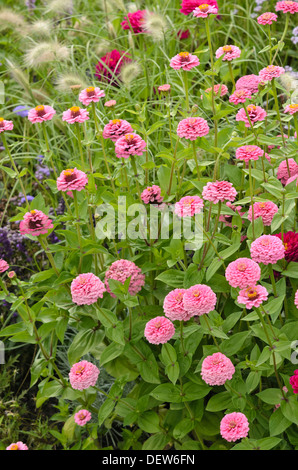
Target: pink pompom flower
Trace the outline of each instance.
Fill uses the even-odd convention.
[[[130,56],[124,51],[119,51],[116,49],[110,51],[105,55],[101,57],[99,62],[96,65],[96,71],[95,76],[100,80],[105,80],[111,83],[115,83],[115,76],[117,77],[120,73],[123,66],[124,65],[131,62]]]
[[[235,288],[239,287],[241,289],[247,288],[255,285],[260,279],[261,274],[261,270],[257,262],[245,257],[242,257],[230,263],[229,264],[226,269],[225,274],[226,279],[230,285]]]
[[[158,87],[158,91],[166,93],[170,91],[171,89],[171,85],[167,84],[163,84],[165,85],[162,85]]]
[[[109,108],[110,107],[114,107],[116,104],[116,100],[110,100],[106,102],[105,101],[104,106]]]
[[[90,103],[94,102],[98,102],[101,98],[105,96],[105,92],[98,87],[96,87],[90,86],[80,92],[79,96],[79,100],[84,106],[88,106]]]
[[[57,189],[64,192],[73,191],[73,190],[80,191],[84,189],[88,182],[88,178],[86,174],[82,171],[75,168],[73,169],[67,169],[62,171],[60,175],[57,179]]]
[[[233,364],[229,358],[220,352],[218,352],[206,357],[203,361],[201,369],[201,374],[202,378],[207,384],[212,386],[216,385],[219,386],[224,384],[227,380],[231,380],[235,372],[235,368]]]
[[[82,123],[89,119],[89,111],[83,108],[81,108],[77,106],[74,106],[63,112],[62,119],[64,121],[65,121],[70,124],[73,124],[77,122]]]
[[[252,98],[252,92],[248,89],[236,89],[234,93],[229,97],[229,102],[234,104],[236,105],[241,104],[247,102],[245,101]]]
[[[121,259],[112,263],[112,264],[105,274],[105,282],[106,288],[112,297],[116,297],[111,291],[109,284],[109,279],[112,279],[121,282],[123,285],[127,279],[130,278],[130,282],[128,291],[130,295],[134,296],[141,290],[145,283],[145,275],[140,271],[142,270],[131,261],[123,259]]]
[[[240,412],[231,412],[233,413],[226,414],[221,421],[220,426],[220,433],[223,438],[229,442],[233,442],[239,439],[244,438],[248,436],[249,428],[249,423],[246,416]]]
[[[103,134],[102,134],[104,139],[109,139],[115,142],[121,137],[125,135],[126,134],[133,133],[133,129],[129,122],[125,120],[119,119],[113,119],[115,120],[110,120],[108,124],[105,125],[103,130]]]
[[[247,110],[249,116],[249,120],[244,108],[239,109],[236,116],[236,121],[242,121],[245,123],[245,127],[249,127],[255,123],[259,121],[263,121],[267,115],[266,111],[261,107],[260,106],[256,106],[251,104],[252,105],[247,106],[246,110]]]
[[[228,89],[226,85],[222,84],[218,84],[213,87],[214,94],[215,96],[219,96],[219,91],[220,93],[220,97],[221,97],[225,96],[228,92]],[[205,90],[205,93],[209,93],[208,94],[212,91],[212,87],[210,87]],[[201,96],[201,100],[203,97],[204,96]]]
[[[217,14],[218,10],[215,6],[204,3],[206,4],[202,4],[195,8],[193,12],[194,17],[201,18],[206,18],[210,15],[213,14]]]
[[[281,182],[285,186],[289,178],[294,176],[298,174],[298,166],[296,162],[293,158],[289,158],[287,162],[287,160],[283,160],[279,165],[279,166],[277,170],[277,177]]]
[[[265,201],[263,202],[257,202],[253,204],[254,214],[254,220],[255,220],[260,217],[262,218],[263,224],[263,225],[267,226],[271,226],[272,220],[274,216],[278,211],[278,206],[274,203],[271,201]],[[250,206],[248,213],[248,220],[252,221],[252,206]]]
[[[14,126],[13,123],[13,121],[5,120],[4,118],[0,117],[0,133],[1,133],[8,130],[12,130]]]
[[[23,441],[18,441],[18,442],[10,444],[7,448],[6,446],[6,450],[28,450],[28,449],[27,445],[22,442]]]
[[[71,282],[71,289],[72,301],[78,305],[90,305],[98,301],[98,299],[103,297],[103,294],[106,290],[104,283],[96,276],[92,273],[84,273],[79,275]]]
[[[157,185],[153,185],[153,186],[145,188],[141,194],[141,198],[145,204],[161,204],[163,201],[163,196],[161,196],[161,188]]]
[[[52,220],[45,214],[39,210],[33,210],[26,213],[23,219],[20,223],[20,233],[23,235],[29,234],[27,235],[38,236],[47,233],[53,226]]]
[[[200,117],[190,117],[180,121],[177,128],[177,133],[180,138],[185,138],[189,140],[193,141],[200,137],[204,136],[208,134],[210,130],[206,120]]]
[[[181,8],[180,12],[185,15],[187,15],[193,12],[195,8],[201,5],[206,3],[206,0],[182,0]],[[216,7],[218,10],[218,5],[216,0],[208,0],[208,5]]]
[[[258,91],[259,84],[263,82],[262,81],[261,79],[258,75],[252,74],[248,75],[246,75],[239,78],[236,82],[236,90],[246,89],[250,91],[253,94],[257,93]]]
[[[0,273],[2,273],[9,269],[9,265],[5,260],[1,259],[0,260]]]
[[[257,18],[257,20],[258,24],[263,25],[271,25],[273,21],[276,22],[277,20],[277,16],[275,13],[269,12],[265,12]]]
[[[47,105],[39,105],[34,108],[29,110],[28,115],[28,119],[33,123],[40,123],[42,122],[51,120],[56,113],[56,111],[51,106]]]
[[[284,72],[285,74],[285,69],[282,67],[273,65],[269,65],[261,70],[259,73],[259,77],[264,81],[271,81],[272,79],[280,77]]]
[[[69,377],[70,383],[73,389],[78,390],[83,390],[95,385],[97,381],[100,371],[93,363],[84,360],[74,364],[71,368],[69,373]]]
[[[284,112],[286,113],[290,113],[292,115],[298,112],[298,104],[290,104],[286,106]]]
[[[294,375],[290,377],[289,382],[292,387],[293,391],[294,394],[298,394],[298,370],[295,370],[294,373]]]
[[[232,202],[236,199],[237,192],[231,183],[227,181],[217,181],[213,182],[208,182],[206,186],[204,186],[202,193],[203,200],[207,200],[216,204],[219,202],[223,202],[228,201]]]
[[[251,287],[250,287],[240,290],[238,295],[237,302],[242,305],[246,305],[244,306],[248,309],[252,309],[254,307],[259,307],[262,303],[268,299],[268,293],[265,287],[264,287],[260,285],[256,285]]]
[[[168,342],[172,338],[175,333],[175,328],[173,323],[169,319],[162,316],[157,316],[159,317],[154,318],[147,322],[146,327],[145,325],[144,335],[148,342],[152,344],[163,344]]]
[[[170,67],[171,67],[176,70],[183,69],[183,70],[188,71],[195,67],[200,65],[200,62],[197,56],[189,53],[190,52],[180,52],[170,60]]]
[[[181,321],[188,321],[191,317],[185,308],[183,303],[183,299],[186,289],[177,288],[171,291],[165,298],[163,304],[163,309],[167,317],[172,321],[178,320]]]
[[[74,419],[77,425],[78,424],[80,426],[84,426],[86,423],[90,421],[92,416],[90,412],[88,410],[82,409],[84,410],[81,410],[74,415]]]
[[[276,3],[275,10],[277,11],[281,11],[284,13],[288,13],[293,14],[298,12],[298,2],[294,1],[290,1],[286,0],[287,1],[280,1]]]
[[[176,214],[180,217],[189,217],[201,212],[202,207],[203,208],[204,204],[203,200],[198,196],[184,196],[186,197],[182,197],[179,201],[175,203],[175,214]]]
[[[134,155],[141,156],[144,152],[146,148],[146,143],[138,134],[134,133],[128,133],[118,139],[115,144],[115,150],[117,158],[129,158],[130,155]]]
[[[285,247],[281,239],[275,236],[271,235],[262,235],[255,240],[251,243],[250,250],[251,256],[254,261],[258,263],[262,263],[266,265],[271,264],[275,264],[279,260],[285,258]]]
[[[244,161],[247,163],[251,160],[258,160],[264,153],[264,151],[259,147],[255,145],[245,145],[247,146],[243,146],[236,149],[236,154],[235,152],[236,159]]]
[[[183,300],[183,304],[185,309],[191,317],[196,315],[200,316],[206,314],[215,309],[217,299],[216,295],[210,287],[206,285],[202,284],[198,284],[193,286],[186,290],[184,294]]]
[[[144,31],[143,27],[144,23],[145,15],[146,17],[147,11],[145,10],[137,10],[137,11],[130,13],[127,14],[127,15],[121,23],[121,26],[123,30],[131,30],[136,34],[143,33]]]
[[[241,53],[241,51],[239,47],[232,45],[226,45],[222,47],[221,47],[216,50],[216,57],[217,59],[223,56],[222,60],[225,61],[230,61],[240,57]]]

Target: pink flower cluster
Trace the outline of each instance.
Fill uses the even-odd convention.
[[[266,67],[259,72],[259,77],[264,81],[271,81],[272,79],[280,77],[284,72],[285,74],[285,70],[284,68],[279,66],[270,65]]]
[[[185,308],[184,305],[183,300],[186,289],[177,288],[170,292],[165,298],[163,304],[163,309],[166,315],[170,320],[175,321],[173,320],[185,321],[190,320],[191,316]]]
[[[277,22],[277,15],[274,13],[269,12],[265,12],[257,18],[257,20],[258,24],[263,25],[271,25],[273,21]]]
[[[239,47],[232,45],[226,45],[222,47],[221,47],[216,50],[216,57],[217,59],[223,56],[223,61],[230,61],[240,57],[241,53],[241,51]]]
[[[96,276],[92,273],[84,273],[79,275],[71,282],[71,289],[72,301],[78,305],[90,305],[98,301],[98,299],[103,297],[103,294],[106,290],[104,283]]]
[[[245,305],[246,309],[251,309],[254,307],[259,307],[262,303],[268,299],[268,293],[265,287],[264,287],[260,285],[255,285],[251,287],[250,287],[240,290],[237,298],[237,302],[240,304]]]
[[[82,171],[75,168],[73,169],[67,169],[62,171],[60,175],[57,179],[57,189],[64,192],[72,191],[77,190],[75,191],[80,191],[84,189],[88,182],[88,178],[86,174]]]
[[[161,196],[161,188],[157,185],[153,185],[153,186],[145,188],[141,194],[141,198],[145,204],[161,204],[163,200],[163,196]]]
[[[259,147],[255,145],[248,145],[237,148],[235,156],[236,156],[236,159],[242,160],[246,162],[247,163],[251,160],[258,160],[264,153],[264,151]]]
[[[90,103],[94,102],[98,102],[101,98],[105,96],[105,92],[99,88],[91,86],[81,91],[79,95],[79,100],[84,106],[88,106]]]
[[[230,285],[235,288],[239,287],[240,289],[244,289],[255,285],[259,281],[261,274],[261,270],[258,264],[254,261],[248,258],[242,257],[230,263],[227,267],[225,272],[225,276]]]
[[[14,126],[12,121],[6,120],[4,118],[0,117],[0,133],[1,133],[8,130],[12,130]]]
[[[83,108],[81,108],[77,106],[74,106],[63,112],[62,119],[64,121],[65,121],[70,124],[78,123],[82,123],[89,119],[89,111]]]
[[[152,319],[147,323],[145,327],[144,334],[145,338],[152,344],[163,344],[167,342],[172,338],[175,333],[175,328],[173,324],[169,319],[162,316],[159,316]]]
[[[86,423],[90,421],[92,416],[90,412],[88,410],[82,409],[84,410],[81,410],[74,415],[74,419],[77,425],[78,424],[80,426],[84,426]]]
[[[116,140],[115,147],[116,156],[119,158],[129,158],[130,155],[136,155],[141,156],[144,152],[146,148],[146,143],[138,134],[134,133],[127,133],[121,137]]]
[[[51,106],[47,105],[39,105],[34,108],[29,110],[28,115],[28,119],[33,123],[40,123],[46,121],[51,120],[56,113],[56,112]]]
[[[228,89],[226,85],[222,84],[216,84],[218,85],[214,85],[213,92],[214,90],[214,95],[217,96],[220,94],[220,98],[221,97],[225,96],[228,92]],[[205,93],[209,93],[212,91],[212,87],[210,87],[205,90]],[[201,99],[203,98],[201,95]]]
[[[182,69],[183,70],[188,71],[195,67],[200,65],[200,62],[197,56],[189,53],[190,52],[180,52],[170,60],[170,67],[171,67],[176,70]]]
[[[248,89],[252,94],[254,94],[258,92],[259,83],[260,85],[262,82],[261,78],[257,75],[251,74],[250,75],[246,75],[239,78],[236,82],[236,90]]]
[[[285,248],[283,242],[278,237],[271,235],[262,235],[255,240],[251,243],[250,250],[251,256],[254,261],[258,263],[262,263],[266,265],[271,264],[275,264],[279,260],[285,258]]]
[[[189,217],[201,212],[202,207],[203,208],[204,204],[203,200],[198,196],[184,196],[179,201],[175,203],[175,214],[176,214],[180,217]]]
[[[53,228],[53,224],[51,219],[45,214],[39,210],[33,210],[28,212],[24,215],[23,219],[20,223],[20,232],[22,235],[26,235],[38,236],[47,233],[49,229]]]
[[[257,202],[253,204],[254,214],[254,218],[255,220],[260,217],[262,218],[263,224],[263,225],[268,226],[270,226],[272,222],[273,216],[277,213],[278,209],[277,205],[271,201],[266,201],[262,202]],[[251,222],[252,220],[252,206],[250,206],[248,213],[248,218]]]
[[[259,121],[263,121],[267,115],[266,111],[261,107],[260,106],[256,106],[251,104],[252,105],[247,106],[246,111],[247,109],[248,117],[244,108],[241,108],[237,113],[236,117],[236,121],[242,121],[245,123],[245,127],[249,127],[253,126],[253,124]]]
[[[119,119],[113,119],[115,120],[110,120],[109,123],[104,126],[103,133],[103,138],[108,139],[110,139],[115,142],[121,137],[125,135],[126,134],[133,133],[133,129],[129,122],[125,120]]]
[[[90,362],[84,360],[74,364],[71,368],[69,373],[69,377],[70,383],[73,389],[78,390],[83,390],[95,385],[97,381],[100,371],[95,365]]]
[[[105,274],[105,285],[107,290],[113,298],[115,295],[111,291],[109,284],[109,278],[120,282],[123,284],[130,277],[130,282],[128,291],[130,295],[134,296],[141,290],[145,283],[145,275],[140,271],[142,270],[131,261],[123,259],[121,259],[112,263],[112,264]]]
[[[286,106],[284,112],[293,115],[298,112],[298,104],[290,104]]]
[[[288,160],[284,160],[280,163],[278,168],[277,171],[277,177],[281,182],[284,186],[287,183],[289,178],[294,176],[298,174],[298,166],[296,162],[293,158],[289,158]]]
[[[22,442],[23,441],[18,441],[18,442],[10,444],[7,448],[6,446],[6,450],[28,450],[28,449],[27,445]]]
[[[104,79],[112,83],[116,80],[113,80],[120,74],[122,66],[127,63],[131,62],[130,56],[124,51],[119,51],[115,49],[105,54],[107,55],[102,56],[96,66],[96,71],[95,76],[100,80]]]
[[[205,3],[206,4],[202,4],[195,8],[193,12],[194,17],[201,18],[206,18],[211,14],[216,14],[218,11],[217,7],[213,6],[209,4]]]
[[[229,97],[229,102],[234,104],[237,105],[243,103],[247,102],[245,101],[252,98],[252,92],[248,89],[244,89],[246,88],[242,89],[236,89],[234,93]]]
[[[143,27],[145,16],[148,12],[145,10],[137,10],[136,12],[128,13],[127,15],[121,23],[121,26],[123,30],[130,30],[137,34],[144,32]]]
[[[207,200],[216,204],[219,202],[223,202],[228,201],[232,202],[236,199],[237,192],[231,183],[227,181],[217,181],[213,182],[208,182],[206,186],[204,186],[202,193],[203,200]]]
[[[2,273],[9,269],[9,265],[5,260],[1,259],[0,260],[0,273]]]
[[[231,412],[233,413],[226,414],[221,421],[220,426],[220,433],[223,438],[229,442],[233,442],[239,439],[244,438],[248,436],[249,428],[249,423],[246,417],[243,413],[239,412]]]
[[[193,286],[186,290],[184,294],[183,300],[183,304],[185,309],[191,317],[194,316],[200,316],[214,310],[217,300],[216,294],[213,291],[209,286],[202,284],[198,284]]]
[[[298,2],[294,1],[284,0],[286,1],[280,1],[276,3],[275,10],[278,11],[282,11],[283,13],[287,13],[294,14],[298,12]]]
[[[200,137],[207,135],[209,132],[209,128],[208,124],[206,120],[200,117],[190,117],[180,121],[177,128],[177,133],[180,138],[185,138],[189,140],[193,141]]]
[[[185,15],[187,15],[193,12],[195,8],[199,7],[200,5],[205,4],[207,3],[206,0],[182,0],[181,8],[180,12]],[[208,4],[208,5],[216,7],[218,10],[218,5],[216,0],[208,0]]]
[[[290,377],[289,382],[293,389],[294,394],[298,394],[298,370],[295,370],[294,373],[294,375]]]
[[[235,372],[235,368],[233,364],[229,358],[220,352],[218,352],[206,357],[203,361],[201,369],[201,374],[202,378],[207,384],[212,386],[216,385],[219,386],[224,384],[227,380],[231,380]]]

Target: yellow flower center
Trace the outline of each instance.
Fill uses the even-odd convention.
[[[209,7],[209,5],[207,4],[203,4],[199,6],[199,9],[204,12],[208,11]]]
[[[39,112],[44,110],[44,106],[43,105],[39,105],[35,107],[35,109],[38,113]]]
[[[246,264],[244,262],[240,262],[239,264],[238,262],[237,268],[240,272],[244,272],[246,269]]]
[[[113,121],[112,119],[112,124],[115,125],[120,123],[122,121],[119,119],[114,119]]]
[[[198,290],[196,291],[194,291],[193,294],[194,297],[199,297],[200,295],[200,291]]]
[[[232,46],[227,46],[229,45],[225,46],[221,49],[225,52],[231,52],[232,50]]]
[[[275,66],[274,65],[270,65],[265,68],[270,72],[270,71],[274,71],[275,70]]]
[[[264,209],[266,207],[266,203],[264,202],[260,203],[259,204],[259,208]]]
[[[33,216],[36,212],[35,210],[31,210],[30,212]]]
[[[298,108],[298,104],[291,104],[288,106],[292,109],[297,109]]]
[[[64,170],[63,174],[66,176],[69,176],[73,174],[74,170],[75,169],[68,169]]]
[[[179,56],[183,58],[187,58],[189,56],[189,52],[181,52],[180,51]]]
[[[268,239],[265,239],[261,240],[261,245],[266,246],[267,246],[271,243],[270,242]]]
[[[79,412],[78,416],[80,420],[82,420],[86,417],[85,416],[84,412]]]
[[[254,105],[249,105],[247,108],[248,111],[252,111],[256,110],[256,106]]]
[[[252,300],[256,298],[257,298],[258,294],[256,288],[252,287],[251,287],[247,289],[246,288],[246,293],[248,298]]]
[[[18,450],[18,445],[16,444],[12,444],[10,448],[10,450]]]
[[[0,117],[0,122],[3,122],[4,120],[4,118],[2,117]]]
[[[95,88],[92,86],[87,88],[86,87],[86,91],[87,93],[94,92]]]
[[[83,366],[78,366],[75,373],[77,375],[81,374],[85,369],[85,367]]]
[[[134,138],[133,134],[126,134],[125,136],[125,140],[128,141],[134,140],[132,139]]]
[[[285,250],[287,251],[288,247],[288,243],[284,243]]]

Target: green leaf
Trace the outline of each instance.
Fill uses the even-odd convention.
[[[226,392],[221,392],[216,394],[212,396],[208,402],[206,407],[206,411],[215,412],[217,412],[223,410],[228,409],[232,404],[231,394],[229,392],[225,391]]]
[[[172,384],[162,384],[158,386],[149,394],[152,396],[157,400],[163,402],[174,403],[178,403],[182,402],[182,396],[179,388]]]
[[[180,271],[172,269],[165,271],[158,275],[155,279],[160,281],[166,284],[171,287],[178,288],[182,288],[184,284],[184,273]]]
[[[184,418],[186,419],[182,419],[175,427],[173,431],[173,436],[177,439],[182,439],[193,430],[194,426],[194,420],[193,420],[189,418]]]
[[[282,400],[282,395],[280,389],[269,388],[267,389],[262,391],[256,394],[263,402],[273,405],[280,404]]]
[[[281,409],[283,416],[289,420],[289,421],[298,425],[298,403],[295,396],[290,396],[287,401],[283,400],[281,402]]]
[[[98,414],[98,426],[101,426],[103,423],[108,417],[112,412],[115,406],[115,402],[114,401],[110,399],[106,399],[103,404],[100,408]]]
[[[232,336],[228,339],[223,341],[221,345],[221,352],[227,355],[228,357],[235,354],[236,353],[241,349],[245,341],[250,334],[248,330],[243,332],[237,333]]]
[[[122,354],[124,347],[125,346],[117,343],[111,343],[110,345],[105,348],[101,355],[100,359],[100,363],[102,366],[107,363],[113,360]]]
[[[99,344],[102,340],[104,336],[104,332],[100,330],[87,329],[89,330],[83,330],[78,333],[74,338],[72,342],[68,351],[68,358],[71,365],[78,361],[83,356],[88,353]]]
[[[149,437],[144,443],[142,447],[142,450],[163,450],[168,443],[169,439],[165,434],[161,433],[157,433]]]
[[[281,434],[292,424],[291,421],[286,418],[283,414],[281,408],[277,408],[271,415],[269,421],[269,426],[270,436],[275,436]]]
[[[151,434],[151,433],[155,433],[160,431],[159,418],[158,414],[156,412],[152,411],[145,411],[147,412],[141,414],[138,419],[138,425],[142,430]]]

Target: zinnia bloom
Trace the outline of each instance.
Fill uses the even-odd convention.
[[[298,166],[296,162],[293,158],[289,158],[287,162],[287,160],[283,160],[279,165],[278,169],[277,170],[277,177],[281,182],[284,186],[286,184],[289,178],[298,174]]]
[[[294,303],[297,308],[298,308],[298,288],[295,293]]]
[[[183,303],[183,299],[186,289],[177,288],[171,291],[165,298],[163,304],[163,309],[167,317],[172,321],[178,320],[181,321],[187,321],[191,317],[185,308]]]
[[[220,91],[220,95],[221,97],[225,96],[228,92],[228,89],[226,85],[222,84],[218,84],[213,87],[214,92],[214,95],[217,96],[219,95],[219,91]],[[212,87],[210,87],[205,90],[205,93],[209,93],[212,91]],[[202,99],[202,96],[201,97]]]
[[[216,14],[218,11],[217,7],[204,3],[206,4],[202,4],[195,8],[195,9],[193,12],[194,17],[201,18],[206,18],[211,14]]]
[[[142,33],[144,32],[143,28],[145,15],[147,14],[147,10],[137,10],[136,12],[128,13],[127,15],[121,23],[121,26],[123,30],[132,30],[135,34]]]
[[[72,281],[71,285],[71,289],[72,301],[78,305],[90,305],[98,301],[98,299],[103,297],[103,294],[106,290],[104,283],[96,276],[92,273],[84,273],[79,275]]]
[[[248,258],[242,257],[230,263],[227,267],[225,272],[225,276],[228,282],[232,287],[236,288],[238,287],[242,289],[250,287],[255,285],[259,281],[261,274],[261,270],[258,264],[254,261]]]
[[[294,375],[290,377],[289,382],[293,389],[294,394],[298,394],[298,370],[295,370],[294,373]]]
[[[110,82],[113,82],[114,78],[120,74],[122,66],[126,63],[131,61],[131,59],[127,53],[123,51],[119,51],[115,49],[102,56],[96,66],[96,71],[95,75],[98,79],[102,80],[104,79]]]
[[[79,362],[74,364],[71,368],[69,374],[70,383],[73,389],[79,390],[83,390],[95,385],[97,381],[100,370],[93,364],[85,360]]]
[[[13,125],[13,121],[5,120],[4,118],[0,117],[0,133],[8,130],[12,130],[14,126]]]
[[[177,35],[177,37],[181,40],[186,39],[190,36],[190,32],[188,28],[187,30],[178,30]]]
[[[185,138],[189,140],[193,141],[200,137],[207,135],[209,132],[209,128],[208,124],[206,120],[200,117],[190,117],[180,121],[177,128],[177,133],[180,138]]]
[[[271,226],[272,220],[274,216],[278,210],[278,206],[274,203],[271,201],[265,201],[263,202],[257,202],[253,204],[254,214],[254,220],[255,220],[260,217],[262,218],[263,224],[263,225],[267,226]],[[250,206],[248,213],[248,220],[252,221],[252,206]]]
[[[216,295],[210,287],[206,285],[202,284],[198,284],[193,286],[186,290],[183,297],[183,304],[185,309],[191,317],[196,315],[200,316],[214,310],[216,303],[217,299]]]
[[[266,67],[259,72],[259,77],[264,81],[271,81],[272,79],[280,77],[284,72],[285,74],[285,70],[284,68],[279,66],[270,65]]]
[[[175,333],[175,328],[173,324],[169,319],[162,316],[157,317],[152,319],[145,325],[144,335],[148,341],[152,344],[163,344],[167,342],[172,338]]]
[[[23,219],[20,223],[20,233],[23,235],[29,234],[27,235],[38,236],[47,233],[53,226],[52,220],[48,218],[48,216],[39,210],[33,210],[26,213]]]
[[[57,189],[64,192],[76,190],[79,191],[83,190],[88,182],[88,178],[86,174],[82,171],[75,168],[73,169],[67,169],[62,171],[60,175],[57,179]]]
[[[83,108],[81,108],[77,106],[74,106],[69,109],[68,110],[63,112],[62,120],[68,122],[66,123],[72,124],[76,122],[81,123],[82,123],[89,119],[89,111]]]
[[[105,284],[108,291],[112,297],[116,297],[111,291],[109,284],[109,279],[113,279],[120,282],[124,284],[127,279],[130,278],[130,282],[128,291],[130,295],[134,296],[141,290],[145,283],[145,275],[140,271],[142,270],[131,261],[123,259],[121,259],[112,263],[112,264],[105,274]]]
[[[27,445],[22,442],[23,441],[18,441],[18,442],[10,444],[6,449],[7,450],[28,450],[28,449]]]
[[[294,262],[298,262],[298,233],[291,231],[287,232],[283,234],[283,240],[281,233],[273,235],[277,237],[281,240],[282,240],[285,248],[285,260],[288,262],[292,261]]]
[[[173,57],[170,62],[170,65],[173,69],[178,70],[182,68],[183,70],[188,71],[195,67],[200,65],[200,62],[197,56],[193,55],[188,52],[180,52],[180,53]]]
[[[231,380],[233,375],[235,372],[235,368],[233,364],[230,359],[223,354],[218,352],[206,357],[203,361],[201,369],[201,374],[202,378],[207,384],[212,386],[217,385],[219,386],[224,384],[227,380]]]
[[[40,123],[46,121],[51,120],[56,113],[56,112],[51,106],[45,105],[39,105],[34,108],[29,110],[28,115],[28,119],[33,123]]]
[[[186,196],[182,198],[177,202],[175,204],[175,214],[176,214],[180,217],[192,216],[198,213],[200,213],[202,208],[203,208],[204,204],[203,200],[198,196]]]
[[[265,12],[257,18],[257,20],[258,24],[263,25],[271,25],[273,21],[277,22],[277,15],[274,13],[269,12]]]
[[[187,15],[193,12],[195,8],[203,4],[206,4],[206,0],[182,0],[181,8],[180,12],[185,15]],[[216,7],[218,10],[218,5],[216,0],[208,0],[208,5]]]
[[[109,123],[104,126],[103,133],[103,138],[108,139],[110,139],[115,142],[121,137],[129,133],[133,133],[133,129],[129,122],[125,120],[119,119],[113,119],[115,120],[110,120]]]
[[[248,145],[237,148],[235,156],[236,156],[236,159],[242,160],[248,163],[250,159],[251,160],[258,160],[264,153],[264,151],[259,147],[255,145]]]
[[[252,74],[248,75],[246,75],[239,78],[236,82],[236,90],[246,89],[250,91],[253,94],[258,92],[258,88],[260,83],[262,83],[262,81],[260,77],[256,75]]]
[[[98,87],[95,87],[91,86],[81,91],[79,95],[79,100],[84,106],[88,106],[91,102],[98,102],[101,98],[105,96],[105,92]]]
[[[276,3],[275,10],[277,11],[281,11],[284,13],[288,13],[293,14],[298,12],[298,3],[294,1],[290,1],[286,0],[287,1],[281,1]]]
[[[161,195],[161,189],[158,185],[154,185],[152,186],[147,188],[142,191],[141,197],[144,203],[147,204],[160,204],[163,202],[163,198]]]
[[[250,287],[240,290],[239,293],[237,300],[238,303],[244,305],[247,309],[251,309],[254,307],[259,307],[262,303],[268,299],[268,293],[265,287],[264,287],[260,285],[256,285],[251,287]]]
[[[87,410],[83,409],[76,413],[74,417],[75,422],[80,426],[84,426],[86,423],[90,421],[92,416],[90,412]]]
[[[8,268],[9,270],[9,265],[5,260],[1,259],[0,260],[0,273],[2,273],[6,271]]]
[[[216,53],[216,57],[217,59],[221,57],[222,55],[224,56],[222,60],[225,61],[230,61],[234,59],[239,58],[241,54],[241,49],[240,51],[239,47],[232,45],[227,45],[217,49]]]
[[[236,117],[236,121],[242,121],[245,123],[245,127],[249,127],[254,124],[254,123],[259,121],[263,121],[267,115],[266,111],[261,107],[260,106],[256,106],[252,104],[246,107],[249,116],[249,120],[248,118],[245,109],[241,108],[237,113]],[[249,121],[250,118],[250,123]]]
[[[271,264],[275,264],[279,260],[285,258],[285,249],[284,245],[281,240],[277,237],[272,235],[262,235],[252,242],[250,249],[251,256],[254,261],[258,263],[262,263],[266,265]]]
[[[106,102],[105,101],[104,106],[109,107],[114,107],[116,104],[116,100],[110,100]]]
[[[229,97],[229,102],[234,104],[237,105],[243,103],[247,102],[245,101],[252,98],[252,92],[248,89],[236,89],[234,93]]]
[[[203,200],[207,200],[216,204],[219,202],[229,201],[232,202],[236,199],[237,192],[231,183],[226,181],[217,181],[213,182],[208,182],[206,186],[204,186],[202,193]]]
[[[298,112],[298,104],[290,104],[286,106],[284,112],[286,113],[290,113],[292,115]]]
[[[170,91],[171,87],[169,84],[165,84],[163,85],[162,85],[158,87],[158,91],[162,92],[166,92]]]
[[[141,156],[144,152],[146,148],[146,143],[138,134],[134,133],[128,133],[116,140],[115,146],[115,150],[117,158],[129,158],[130,155],[136,155]]]
[[[229,442],[237,441],[239,439],[244,438],[248,436],[249,427],[249,423],[246,417],[243,413],[239,412],[234,412],[225,415],[221,421],[220,426],[220,433],[223,438]]]

